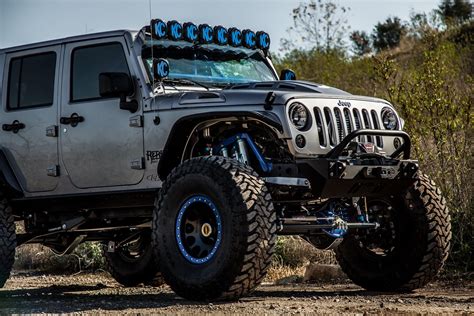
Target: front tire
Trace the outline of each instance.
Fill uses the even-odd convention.
[[[446,202],[439,189],[426,175],[421,175],[419,180],[402,196],[379,200],[373,199],[368,201],[369,209],[373,211],[372,217],[382,225],[380,229],[372,232],[349,235],[336,250],[336,255],[342,269],[354,283],[369,290],[380,291],[410,291],[424,286],[438,274],[448,257],[451,237],[451,221]]]
[[[14,263],[16,244],[16,229],[11,207],[10,206],[7,199],[0,194],[0,288],[2,288],[5,284],[10,275]]]
[[[276,241],[276,214],[271,201],[271,197],[264,183],[252,169],[234,160],[214,156],[190,159],[174,169],[165,182],[157,200],[153,221],[153,242],[162,273],[167,283],[179,296],[192,300],[234,300],[251,292],[263,279],[270,264]]]

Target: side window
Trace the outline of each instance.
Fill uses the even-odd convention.
[[[10,63],[9,74],[7,102],[7,108],[10,110],[52,105],[54,97],[54,87],[56,60],[56,53],[52,52],[46,53],[12,58]]]
[[[71,102],[97,99],[101,98],[99,91],[99,74],[106,72],[120,72],[129,74],[129,71],[122,45],[119,43],[112,43],[102,45],[83,47],[77,48],[73,50],[72,55],[71,84]]]

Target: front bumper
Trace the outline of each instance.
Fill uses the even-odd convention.
[[[403,131],[367,130],[357,130],[345,137],[342,142],[324,157],[318,158],[296,160],[298,176],[309,180],[312,193],[316,196],[326,198],[371,196],[383,196],[401,193],[412,185],[418,178],[418,161],[409,159],[411,147],[410,137]],[[374,154],[366,154],[354,157],[340,156],[352,140],[361,135],[401,137],[405,142],[390,156],[385,156]],[[398,156],[403,153],[401,161]]]
[[[397,164],[381,165],[364,164],[362,160],[361,164],[353,165],[351,161],[337,160],[309,159],[297,161],[299,176],[308,179],[310,183],[311,191],[315,196],[326,198],[349,197],[374,196],[383,196],[397,194],[409,188],[418,178],[417,172],[418,168],[417,161],[411,160],[400,160]]]

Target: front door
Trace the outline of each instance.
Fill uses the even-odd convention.
[[[43,192],[55,190],[59,182],[58,157],[57,120],[59,98],[61,53],[61,46],[57,45],[6,54],[3,76],[3,91],[1,103],[2,105],[0,117],[0,143],[22,186],[28,192]]]
[[[99,93],[99,74],[106,72],[120,72],[130,74],[130,59],[124,38],[119,37],[115,40],[94,40],[86,42],[68,44],[65,48],[65,65],[63,75],[63,90],[61,107],[60,138],[62,160],[72,182],[76,187],[81,188],[120,186],[137,184],[142,180],[144,172],[141,162],[144,153],[143,136],[143,129],[131,123],[131,119],[140,115],[141,109],[135,113],[119,109],[119,98],[102,98]]]

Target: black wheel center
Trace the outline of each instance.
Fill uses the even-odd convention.
[[[221,223],[220,216],[213,202],[208,197],[202,196],[196,196],[187,200],[182,206],[178,215],[176,226],[176,236],[180,250],[186,259],[194,263],[203,263],[208,261],[215,253],[220,243],[221,235]]]
[[[361,247],[362,247],[377,255],[387,256],[393,253],[396,247],[397,233],[394,209],[392,205],[388,201],[380,200],[374,200],[369,202],[368,209],[369,222],[376,222],[380,224],[380,227],[376,229],[372,229],[364,231],[357,235]]]

